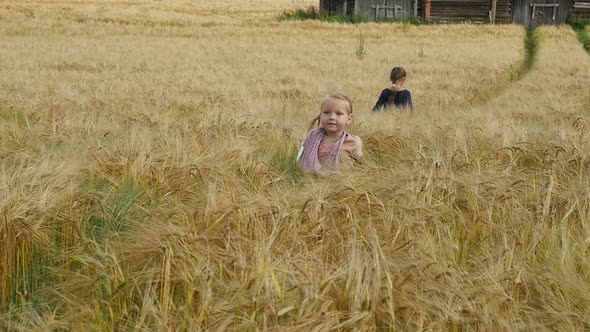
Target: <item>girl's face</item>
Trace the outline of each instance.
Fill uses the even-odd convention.
[[[404,78],[399,79],[395,82],[393,82],[396,87],[398,90],[402,88],[406,80],[406,77],[402,77]]]
[[[330,135],[341,135],[344,131],[346,125],[350,124],[352,120],[352,116],[349,111],[351,107],[347,101],[336,99],[329,99],[323,105],[320,116],[320,126]]]

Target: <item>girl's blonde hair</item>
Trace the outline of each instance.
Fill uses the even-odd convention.
[[[329,100],[333,100],[334,99],[344,101],[348,103],[348,114],[352,116],[353,110],[352,100],[345,94],[341,92],[335,92],[327,95],[322,98],[322,101],[320,105],[320,114],[313,119],[310,124],[310,129],[312,129],[316,126],[319,126],[320,122],[321,111],[322,111],[325,105]]]

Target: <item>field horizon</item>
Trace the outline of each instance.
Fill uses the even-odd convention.
[[[513,25],[412,25],[401,23],[344,24],[315,21],[280,21],[279,14],[314,3],[308,0],[92,1],[0,1],[0,328],[9,331],[124,330],[313,330],[590,330],[590,140],[590,57],[569,25],[536,28],[533,49],[524,27]],[[321,179],[303,175],[294,159],[325,94],[341,90],[353,99],[354,119],[348,130],[364,139],[366,155],[362,163]],[[408,70],[406,87],[413,94],[414,112],[370,112],[394,65]]]

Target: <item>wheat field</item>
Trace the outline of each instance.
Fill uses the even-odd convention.
[[[280,21],[278,15],[316,2],[308,0],[90,1],[73,0],[0,1],[0,328],[9,331],[219,331],[544,330],[590,330],[590,60],[569,26],[538,28],[538,47],[531,64],[525,45],[525,29],[511,25],[411,25],[399,23],[338,24],[315,21]],[[294,157],[324,94],[341,90],[353,98],[355,119],[349,131],[364,138],[366,158],[362,163],[325,178],[306,177],[296,168]],[[414,113],[370,112],[393,66],[405,66],[414,102]]]

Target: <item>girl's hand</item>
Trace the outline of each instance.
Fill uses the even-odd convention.
[[[343,149],[348,152],[352,154],[353,156],[357,158],[361,158],[363,155],[363,142],[361,138],[357,136],[352,135],[348,135],[345,139],[343,143]]]

